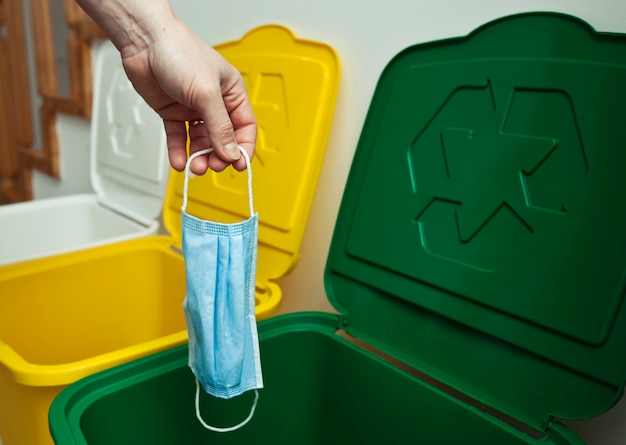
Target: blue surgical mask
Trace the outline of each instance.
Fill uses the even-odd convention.
[[[189,365],[196,378],[196,413],[199,420],[206,428],[220,432],[234,431],[244,425],[252,418],[258,399],[258,389],[263,387],[255,312],[255,288],[258,234],[258,214],[254,213],[252,198],[252,175],[249,157],[244,149],[239,147],[247,162],[249,204],[251,217],[244,221],[232,224],[218,223],[200,219],[186,213],[189,173],[189,167],[194,157],[213,151],[209,148],[195,153],[189,157],[185,170],[182,212],[182,248],[185,261],[187,293],[183,305],[189,337]],[[207,425],[201,417],[199,408],[200,386],[208,393],[216,397],[229,399],[254,388],[255,398],[249,416],[237,426],[224,428]]]

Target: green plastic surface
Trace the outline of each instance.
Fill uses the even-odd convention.
[[[224,434],[205,430],[196,419],[194,408],[195,380],[187,366],[188,351],[186,346],[173,349],[88,377],[70,386],[55,399],[50,412],[51,432],[57,444],[122,445],[129,444],[264,444],[283,445],[360,444],[364,445],[421,443],[457,445],[461,443],[510,445],[543,444],[549,445],[582,444],[572,433],[557,424],[554,433],[538,439],[513,429],[507,424],[440,392],[336,334],[337,317],[333,315],[301,313],[267,320],[259,324],[265,389],[261,390],[256,412],[249,424],[239,430]],[[216,425],[234,425],[248,414],[254,395],[250,392],[228,401],[202,395],[200,407],[205,420]]]
[[[336,227],[326,271],[326,289],[348,332],[472,397],[538,429],[545,429],[551,417],[587,418],[605,411],[620,397],[626,376],[626,308],[623,304],[626,257],[626,36],[595,33],[586,23],[564,15],[536,13],[505,18],[486,25],[466,37],[407,48],[388,65],[377,86],[356,151]]]

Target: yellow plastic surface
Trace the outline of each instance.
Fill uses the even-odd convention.
[[[185,291],[185,271],[183,259],[176,247],[180,245],[180,211],[182,191],[182,175],[172,173],[163,217],[172,236],[147,237],[7,266],[0,268],[0,438],[4,445],[47,445],[52,443],[48,430],[47,413],[51,402],[65,386],[85,376],[187,342],[187,333],[182,307]],[[282,296],[281,288],[272,280],[287,273],[295,263],[313,196],[330,126],[338,84],[339,63],[332,49],[323,44],[298,40],[286,29],[278,26],[265,26],[249,32],[241,41],[217,47],[243,73],[260,124],[257,151],[253,161],[255,206],[260,218],[260,242],[257,272],[257,319],[267,318],[277,312]],[[248,218],[246,176],[230,169],[220,174],[211,174],[191,180],[188,211],[203,218],[226,222]]]
[[[256,152],[252,161],[254,200],[255,209],[259,214],[259,247],[257,271],[258,296],[266,301],[275,301],[277,309],[280,298],[280,288],[272,281],[287,274],[296,264],[305,226],[313,199],[331,125],[339,80],[339,61],[332,48],[322,43],[297,39],[288,29],[274,24],[253,29],[239,41],[216,46],[217,50],[242,73],[259,124]],[[231,168],[221,173],[210,172],[190,181],[188,212],[204,219],[230,223],[249,218],[246,175]],[[164,211],[165,224],[180,246],[180,210],[182,199],[183,175],[174,173],[170,178]]]
[[[186,342],[188,337],[181,307],[185,292],[185,271],[182,256],[172,250],[167,237],[148,237],[0,268],[0,436],[6,445],[35,445],[51,443],[47,426],[47,410],[54,397],[66,385],[95,372]]]

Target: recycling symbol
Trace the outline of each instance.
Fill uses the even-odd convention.
[[[122,174],[131,175],[134,186],[154,187],[166,179],[167,169],[167,158],[163,156],[154,156],[154,149],[165,151],[165,135],[162,130],[162,122],[159,116],[152,110],[135,90],[125,74],[123,68],[117,63],[119,56],[115,57],[115,53],[110,53],[102,64],[104,67],[100,75],[106,89],[103,95],[98,97],[102,102],[96,102],[98,114],[94,116],[96,120],[95,134],[97,142],[96,159],[97,165],[108,168],[100,173],[104,176]]]
[[[563,90],[498,86],[487,80],[485,85],[461,87],[449,96],[412,143],[409,154],[409,167],[414,192],[417,199],[414,221],[419,227],[422,244],[431,254],[484,270],[494,270],[513,255],[544,223],[546,219],[564,217],[576,190],[587,174],[587,163],[572,98]]]
[[[126,77],[121,69],[115,71],[110,90],[106,98],[106,113],[113,126],[110,141],[114,152],[120,156],[129,158],[132,157],[135,148],[141,146],[142,140],[142,129],[152,117],[153,111],[147,106],[139,95],[135,91],[131,83]]]

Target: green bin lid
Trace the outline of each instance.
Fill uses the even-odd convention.
[[[580,20],[563,14],[533,13],[506,17],[483,26],[466,37],[412,46],[395,57],[383,71],[370,106],[344,193],[325,272],[326,290],[347,332],[469,396],[535,428],[545,430],[553,417],[583,419],[602,413],[620,398],[626,377],[626,307],[623,303],[626,263],[626,35],[599,33]]]

